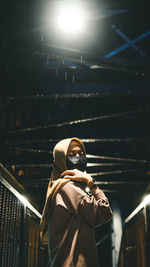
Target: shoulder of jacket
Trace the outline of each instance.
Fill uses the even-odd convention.
[[[79,182],[75,182],[70,180],[70,181],[63,186],[61,190],[65,192],[66,190],[66,192],[71,191],[75,192],[79,194],[86,195],[86,191],[85,193],[83,185]]]

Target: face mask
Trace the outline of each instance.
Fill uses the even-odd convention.
[[[86,170],[87,160],[85,155],[78,155],[80,156],[76,156],[68,157],[66,158],[66,162],[67,168],[68,170],[77,169],[81,171],[85,171]]]

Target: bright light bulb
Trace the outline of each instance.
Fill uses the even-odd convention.
[[[81,8],[74,6],[70,6],[66,7],[63,7],[59,12],[59,14],[57,20],[58,25],[60,29],[61,30],[66,33],[69,34],[74,34],[82,32],[83,28],[84,30],[85,22],[85,17],[84,13],[81,9]]]

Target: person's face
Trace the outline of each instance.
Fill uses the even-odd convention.
[[[68,149],[67,153],[67,157],[72,157],[81,155],[85,155],[83,148],[81,147],[79,143],[75,141],[71,141],[71,142]]]

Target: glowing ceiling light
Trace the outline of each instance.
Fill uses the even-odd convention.
[[[68,6],[60,8],[57,19],[57,24],[60,30],[67,34],[75,34],[80,33],[84,30],[85,26],[85,16],[84,12],[81,7],[75,6],[71,5],[73,6]]]

